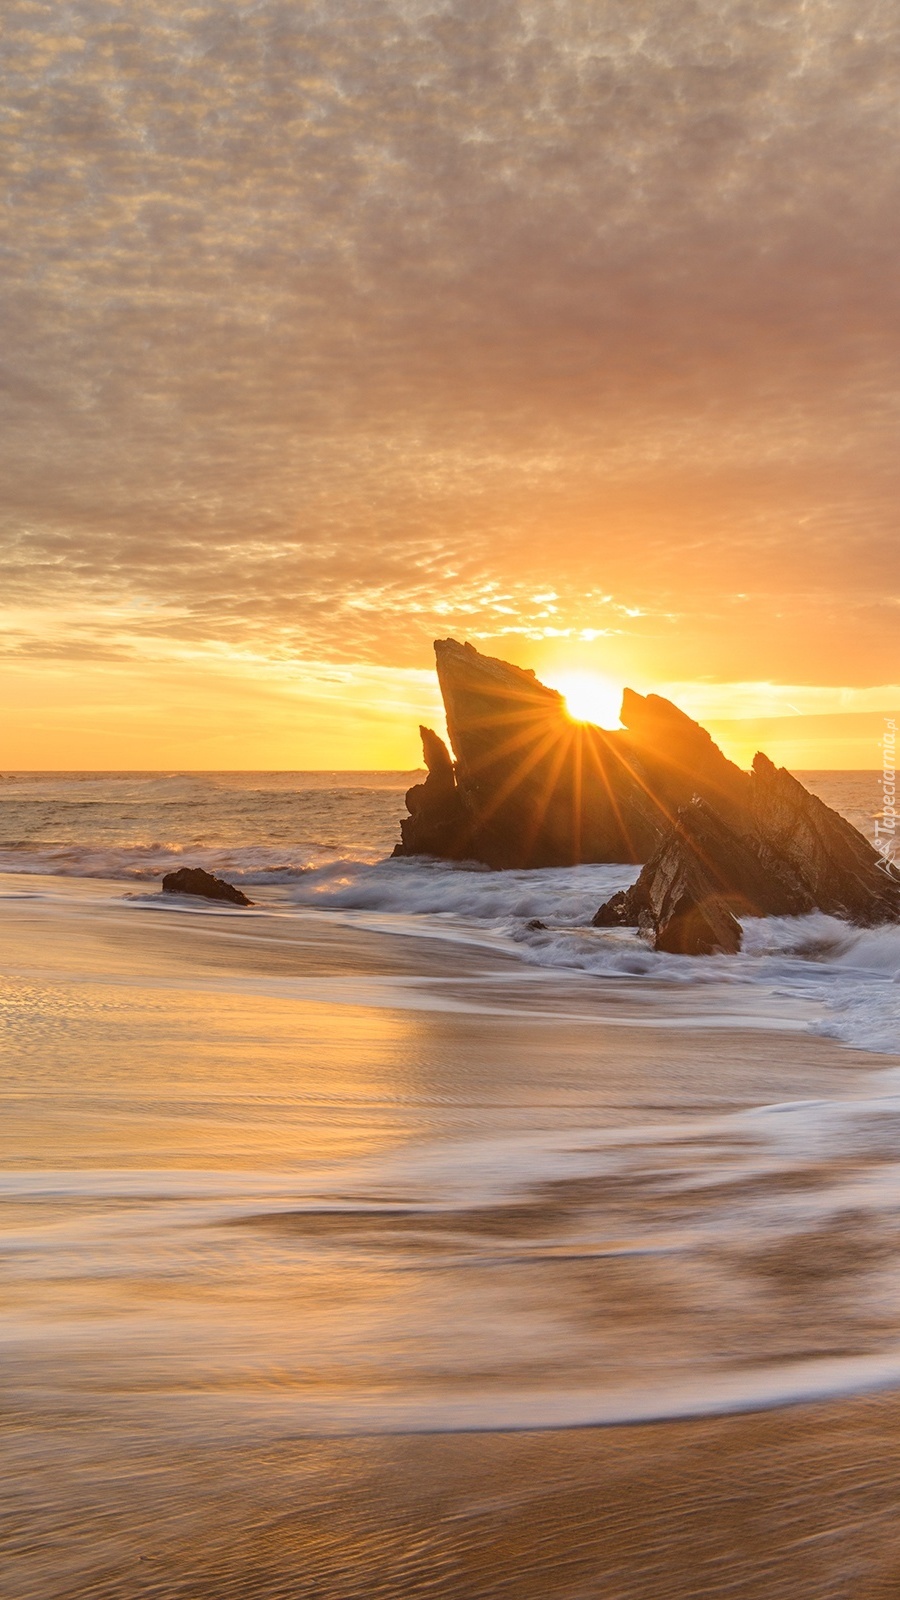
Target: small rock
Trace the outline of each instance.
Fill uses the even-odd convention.
[[[629,907],[625,890],[620,890],[613,895],[608,902],[601,906],[592,919],[592,925],[596,927],[620,927],[629,925],[628,921]]]
[[[240,906],[249,906],[254,903],[238,888],[202,869],[185,867],[165,875],[162,882],[163,893],[191,895],[226,902]]]

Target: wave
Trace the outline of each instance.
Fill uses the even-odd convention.
[[[574,970],[602,978],[650,980],[655,995],[661,985],[683,989],[701,986],[750,986],[787,1001],[802,1001],[822,1014],[810,1022],[814,1030],[844,1043],[873,1051],[894,1052],[900,1047],[900,926],[857,928],[826,914],[744,920],[744,947],[738,956],[685,957],[653,951],[635,930],[594,929],[589,923],[594,911],[609,895],[633,881],[639,868],[607,865],[497,873],[472,865],[395,860],[372,865],[345,861],[309,872],[285,892],[292,906],[346,912],[384,927],[395,919],[427,920],[435,930],[482,943],[487,930],[528,964]]]
[[[589,920],[603,899],[634,881],[639,867],[599,865],[498,873],[478,864],[408,859],[366,860],[341,854],[339,847],[324,840],[310,840],[292,847],[193,845],[159,840],[119,845],[68,843],[0,843],[0,872],[153,883],[175,867],[190,863],[249,886],[298,885],[291,901],[298,906],[379,911],[429,915],[454,914],[482,919],[539,917],[552,914],[574,922]]]
[[[690,1380],[664,1385],[641,1384],[570,1391],[528,1389],[504,1393],[496,1388],[465,1396],[424,1394],[419,1396],[333,1392],[321,1398],[284,1396],[273,1402],[259,1389],[225,1401],[197,1391],[178,1394],[179,1416],[189,1415],[192,1424],[234,1429],[243,1440],[254,1423],[263,1429],[263,1437],[302,1434],[325,1438],[388,1435],[536,1432],[643,1425],[747,1414],[882,1392],[900,1387],[900,1346],[879,1354],[764,1363],[756,1369],[740,1368],[729,1373],[696,1367]],[[155,1400],[156,1407],[174,1397],[163,1390]]]
[[[3,1240],[9,1272],[27,1283],[91,1284],[91,1314],[33,1320],[13,1309],[5,1331],[7,1361],[27,1378],[31,1400],[52,1405],[73,1391],[94,1406],[152,1407],[184,1426],[333,1435],[596,1427],[753,1411],[900,1386],[900,1349],[896,1341],[897,1200],[895,1073],[856,1077],[856,1099],[794,1102],[664,1125],[516,1131],[450,1138],[285,1172],[162,1170],[11,1172],[0,1177],[14,1220]],[[362,1284],[365,1313],[340,1325],[336,1370],[334,1297],[313,1289],[301,1319],[283,1317],[283,1272],[295,1283],[298,1259],[314,1286],[337,1272],[349,1305]],[[156,1274],[175,1291],[176,1315],[147,1313],[145,1283]],[[127,1338],[120,1336],[123,1305],[140,1312]],[[220,1280],[234,1288],[225,1317]],[[507,1352],[500,1378],[495,1372],[498,1342]]]
[[[258,885],[287,883],[308,873],[323,855],[337,855],[340,847],[315,840],[291,850],[260,847],[226,847],[151,840],[120,845],[88,844],[69,842],[52,843],[16,842],[0,843],[0,872],[30,875],[94,878],[117,881],[154,883],[168,872],[189,863],[239,882]]]
[[[290,850],[261,846],[203,847],[160,841],[111,847],[80,844],[0,847],[0,871],[107,879],[152,885],[173,868],[190,861],[247,888],[271,889],[262,899],[283,912],[319,910],[347,917],[376,929],[500,946],[528,964],[621,980],[645,980],[656,1002],[661,988],[696,991],[703,986],[743,986],[784,1002],[785,1015],[797,1015],[796,1002],[803,1002],[812,1029],[845,1044],[872,1051],[893,1052],[900,1048],[900,926],[859,929],[820,913],[798,918],[746,919],[740,956],[683,957],[654,952],[634,930],[594,929],[589,923],[598,906],[637,877],[638,867],[611,865],[499,872],[475,864],[400,858],[375,861],[348,857],[325,842],[309,841]]]
[[[527,948],[527,959],[549,966],[566,966],[601,976],[642,978],[671,987],[742,985],[787,1002],[804,1002],[821,1013],[809,1021],[810,1030],[847,1045],[872,1051],[891,1053],[900,1049],[900,926],[858,929],[825,914],[815,913],[801,918],[744,919],[744,946],[739,956],[687,957],[655,952],[632,930],[553,929],[537,932],[522,930],[512,936]]]
[[[565,868],[495,871],[477,864],[399,858],[372,864],[343,860],[309,873],[291,894],[293,904],[333,908],[472,918],[484,921],[550,917],[572,924],[588,921],[604,898],[634,881],[640,869],[634,866],[586,865]]]

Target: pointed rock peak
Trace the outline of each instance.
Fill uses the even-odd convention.
[[[627,687],[624,691],[620,719],[623,725],[629,732],[638,737],[659,737],[667,732],[674,734],[689,735],[713,745],[712,737],[702,726],[666,698],[652,693],[645,696]]]
[[[434,777],[447,778],[452,786],[454,779],[452,758],[443,739],[433,730],[423,725],[419,725],[419,732],[422,744],[424,761],[429,773]]]
[[[563,697],[558,691],[540,683],[532,669],[524,669],[496,658],[484,655],[468,642],[461,644],[456,639],[434,640],[437,670],[440,682],[476,685],[480,682],[486,688],[522,693],[532,697],[539,696],[562,707]]]
[[[764,778],[771,776],[779,770],[767,755],[760,751],[755,754],[752,765],[753,772],[759,777]]]

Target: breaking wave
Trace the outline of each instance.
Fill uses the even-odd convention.
[[[634,931],[593,929],[589,923],[600,903],[635,880],[638,867],[608,865],[496,873],[477,864],[390,858],[409,774],[82,775],[23,776],[0,787],[0,873],[111,880],[155,891],[164,873],[186,864],[204,868],[244,887],[257,902],[286,915],[318,911],[396,933],[500,947],[526,963],[630,982],[635,996],[719,986],[751,992],[805,1007],[812,1027],[845,1043],[883,1052],[900,1049],[900,927],[859,930],[825,915],[746,921],[743,953],[736,957],[685,958],[653,952]],[[819,774],[814,788],[871,834],[877,774]]]

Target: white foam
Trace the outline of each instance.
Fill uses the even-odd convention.
[[[813,1028],[844,1043],[875,1051],[900,1050],[900,927],[858,930],[827,916],[747,921],[739,957],[685,958],[655,953],[634,931],[593,929],[589,923],[598,906],[636,877],[637,867],[605,865],[499,873],[471,864],[384,857],[396,835],[406,774],[95,775],[20,777],[0,787],[0,871],[80,879],[112,879],[155,888],[165,871],[187,864],[200,866],[244,887],[255,901],[283,913],[321,911],[377,930],[458,941],[511,954],[531,967],[571,971],[631,985],[635,997],[644,996],[659,1022],[662,994],[677,995],[691,996],[698,1022],[748,1012],[756,995],[767,1018],[804,1016]],[[818,787],[862,826],[870,826],[878,791],[871,774],[824,774]],[[167,909],[189,915],[223,915],[223,908],[174,900]]]
[[[178,1396],[178,1401],[212,1420],[238,1422],[243,1433],[248,1421],[262,1425],[266,1436],[297,1432],[329,1437],[392,1434],[515,1432],[628,1426],[752,1413],[900,1388],[900,1346],[884,1353],[855,1357],[810,1359],[722,1371],[696,1369],[682,1382],[556,1392],[537,1389],[507,1392],[497,1389],[462,1396],[333,1395],[327,1399],[287,1396],[272,1404],[261,1397],[237,1395],[225,1410],[202,1394]]]
[[[786,1358],[775,1306],[762,1344],[752,1262],[785,1239],[820,1238],[824,1268],[829,1247],[822,1222],[849,1218],[857,1238],[894,1243],[900,1173],[891,1148],[891,1126],[900,1116],[893,1072],[858,1078],[855,1099],[802,1101],[667,1125],[520,1131],[444,1140],[288,1173],[157,1171],[11,1172],[0,1176],[0,1194],[32,1208],[4,1239],[8,1268],[25,1291],[44,1283],[65,1287],[65,1316],[13,1301],[0,1322],[10,1382],[31,1405],[56,1401],[133,1411],[150,1404],[155,1424],[177,1416],[177,1426],[266,1435],[509,1431],[626,1425],[758,1411],[900,1387],[900,1347],[887,1334],[896,1256],[862,1255],[853,1282],[853,1345]],[[662,1257],[698,1313],[649,1338],[607,1325],[608,1354],[586,1382],[578,1296],[554,1295],[546,1263],[625,1257],[659,1289],[652,1258]],[[283,1315],[277,1273],[279,1260],[290,1284],[339,1273],[343,1293],[363,1283],[365,1314],[345,1321],[331,1294],[308,1299],[303,1319]],[[742,1249],[750,1249],[748,1359],[744,1361],[727,1320],[727,1359],[704,1331],[726,1305],[731,1272],[736,1308],[748,1290]],[[450,1225],[431,1249],[425,1235],[401,1261],[394,1227],[404,1215],[415,1225],[425,1214],[446,1216]],[[557,1214],[545,1207],[556,1181],[599,1176],[604,1183]],[[349,1233],[338,1243],[303,1226],[307,1215],[332,1211]],[[537,1267],[546,1297],[519,1296],[520,1269]],[[486,1383],[495,1335],[507,1348],[505,1375]],[[712,1298],[705,1270],[711,1248],[727,1278]],[[651,1186],[656,1205],[642,1208],[631,1187],[634,1177]],[[493,1229],[466,1220],[486,1206],[496,1207]],[[295,1226],[258,1235],[253,1226],[281,1219]],[[521,1202],[534,1203],[535,1227],[521,1227]],[[146,1281],[159,1284],[158,1302],[147,1307]],[[372,1273],[372,1238],[380,1239],[379,1271]],[[218,1224],[249,1223],[237,1236]],[[540,1358],[546,1347],[556,1352],[552,1369]],[[503,1205],[516,1206],[505,1230]],[[355,1236],[354,1218],[369,1225]]]
[[[291,888],[290,899],[296,905],[334,909],[371,910],[433,916],[453,916],[492,922],[552,917],[559,922],[576,924],[588,921],[603,899],[634,881],[640,869],[632,866],[602,865],[496,872],[477,864],[397,858],[377,863],[342,861],[313,870]]]
[[[378,918],[370,924],[402,931],[426,931],[514,951],[525,962],[552,969],[569,969],[613,980],[648,980],[646,995],[658,1007],[660,984],[695,993],[699,1021],[704,1007],[700,991],[748,987],[772,1001],[784,998],[786,1018],[800,1001],[820,1013],[810,1019],[815,1030],[855,1047],[884,1052],[900,1050],[900,926],[859,929],[819,912],[800,918],[745,919],[743,951],[737,956],[685,957],[654,952],[635,930],[595,929],[588,924],[598,905],[634,880],[638,868],[608,865],[498,873],[468,865],[397,860],[373,864],[343,862],[311,872],[288,890],[290,904]]]

